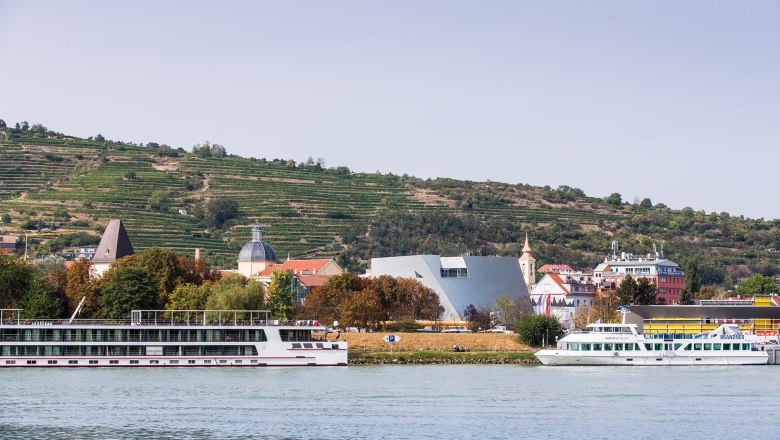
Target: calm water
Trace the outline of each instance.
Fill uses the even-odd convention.
[[[318,438],[337,439],[368,438],[419,439],[428,438],[464,439],[473,438],[753,438],[772,439],[780,437],[780,423],[777,417],[778,367],[539,367],[517,366],[381,366],[328,368],[112,369],[0,369],[0,438]]]

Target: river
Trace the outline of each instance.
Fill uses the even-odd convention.
[[[708,438],[778,438],[780,431],[775,409],[778,381],[775,366],[729,367],[556,367],[507,365],[407,366],[379,366],[300,368],[53,368],[0,370],[0,438],[133,438],[388,439],[485,439],[548,438],[552,439],[637,438],[689,439]]]

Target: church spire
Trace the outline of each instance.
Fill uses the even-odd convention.
[[[531,252],[531,248],[529,244],[528,235],[527,231],[526,233],[525,240],[524,248],[523,246],[522,252],[525,253],[529,253]]]

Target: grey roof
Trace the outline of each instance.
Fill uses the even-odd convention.
[[[409,256],[378,258],[371,258],[371,272],[374,277],[385,275],[415,279],[438,293],[441,303],[445,310],[441,318],[445,320],[461,320],[464,309],[471,303],[478,307],[483,305],[493,307],[497,298],[505,295],[512,299],[529,298],[526,286],[517,257],[474,256],[452,257],[441,257],[437,255],[415,255]],[[442,277],[440,270],[450,268],[465,267],[468,273],[466,278]]]
[[[134,254],[133,248],[123,224],[120,219],[110,220],[105,230],[92,260],[93,263],[110,263],[122,257]]]
[[[275,261],[276,257],[274,252],[270,245],[262,240],[262,234],[260,226],[257,225],[252,228],[252,239],[253,240],[244,245],[239,254],[238,261]]]

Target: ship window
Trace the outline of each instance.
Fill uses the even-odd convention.
[[[742,346],[742,350],[750,350],[750,344],[748,343],[743,343]]]
[[[568,347],[569,350],[572,351],[579,351],[579,343],[570,343]]]
[[[139,360],[130,360],[129,363],[132,364],[139,364]]]
[[[602,343],[594,343],[593,346],[593,350],[596,351],[602,351]]]
[[[28,364],[32,365],[33,364],[37,364],[37,361],[33,360],[28,360],[27,363]]]
[[[211,364],[212,361],[210,360],[204,360],[203,363],[206,364]]]
[[[704,346],[704,350],[707,351],[711,351],[712,349],[712,344],[710,343],[705,343]]]
[[[630,344],[630,343],[625,345],[625,350],[628,351],[633,351],[634,349],[634,344]]]
[[[237,364],[241,364],[242,362],[242,360],[235,360],[234,363]]]
[[[180,362],[177,360],[170,360],[169,363],[172,364],[177,364]]]
[[[657,344],[654,344],[654,348],[657,352],[658,351],[662,350],[663,344],[659,343],[655,343]]]
[[[649,343],[645,343],[644,346],[645,344],[645,349],[648,350],[652,350],[653,348],[653,344]]]
[[[313,348],[313,344],[311,343],[304,343],[303,346],[305,348]]]
[[[719,350],[717,351],[721,350],[721,345],[720,343],[716,343],[712,345],[714,350]]]
[[[604,350],[607,351],[612,351],[614,349],[614,345],[611,343],[605,343],[604,346]]]
[[[622,351],[624,350],[623,345],[622,343],[616,343],[614,347],[614,350],[618,351]]]
[[[589,343],[583,343],[581,347],[581,350],[584,351],[591,351],[591,344]]]
[[[693,350],[692,349],[692,345],[690,344],[689,344],[685,346],[684,350],[689,351]]]
[[[55,360],[48,360],[47,363],[51,365],[52,364],[57,364],[57,361]]]
[[[255,364],[259,363],[258,362],[258,360],[254,359],[256,360],[250,360],[250,363]]]
[[[159,364],[159,361],[157,360],[151,360],[150,359],[149,364]]]
[[[697,351],[702,349],[702,345],[701,343],[698,343],[694,344],[694,350],[698,350]]]
[[[91,365],[98,364],[98,361],[96,360],[89,360],[89,364]]]
[[[731,347],[731,344],[729,343],[725,343],[727,344],[723,344],[723,350],[730,351]]]
[[[188,364],[194,364],[197,362],[194,360],[188,360]]]
[[[110,360],[109,363],[112,364],[118,364],[118,360]]]
[[[7,360],[4,362],[8,365],[12,365],[16,363],[16,361],[14,360]]]
[[[683,345],[679,343],[675,343],[674,346],[674,350],[677,350]]]
[[[221,364],[223,364],[227,363],[227,360],[219,360],[220,365]]]

